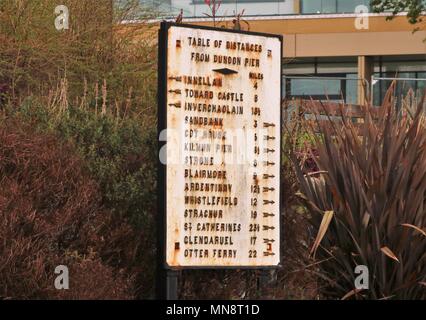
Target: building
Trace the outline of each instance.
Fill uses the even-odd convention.
[[[284,61],[285,91],[287,98],[298,97],[321,99],[343,100],[347,103],[364,104],[366,97],[373,97],[374,104],[379,104],[386,90],[393,78],[397,78],[397,95],[404,95],[410,88],[417,92],[422,92],[426,87],[426,35],[425,24],[421,25],[422,29],[413,33],[414,26],[409,23],[403,13],[390,20],[386,19],[390,14],[370,14],[369,0],[223,0],[217,13],[216,23],[221,24],[229,24],[235,15],[244,11],[243,19],[248,22],[251,31],[284,34],[284,46],[283,57]],[[196,24],[212,25],[212,20],[205,15],[211,13],[204,0],[142,0],[145,4],[159,7],[166,17],[174,17],[182,9],[184,13],[184,22]]]

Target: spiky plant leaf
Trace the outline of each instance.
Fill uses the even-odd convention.
[[[323,217],[320,227],[319,228],[318,233],[312,248],[310,254],[314,256],[315,257],[316,252],[321,242],[321,241],[326,233],[332,219],[333,215],[333,211],[325,211]]]
[[[354,289],[355,269],[356,265],[366,265],[369,271],[369,289],[363,292],[362,298],[379,299],[426,299],[426,240],[424,228],[426,224],[426,134],[425,99],[420,99],[418,105],[408,108],[397,106],[394,94],[395,83],[392,83],[380,108],[365,106],[362,123],[354,123],[341,107],[339,111],[342,121],[338,123],[330,117],[328,103],[321,103],[321,113],[327,115],[328,121],[320,120],[318,111],[315,122],[305,123],[305,128],[313,137],[313,147],[318,170],[326,173],[319,179],[314,175],[305,174],[293,155],[292,161],[296,171],[303,202],[310,211],[312,224],[318,234],[313,240],[315,256],[320,262],[318,273],[326,285],[321,287],[325,296],[341,299],[359,297],[354,294],[347,296]],[[326,216],[323,212],[333,212],[333,220]],[[312,102],[312,110],[318,110],[318,103]]]

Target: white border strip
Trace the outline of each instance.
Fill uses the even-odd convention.
[[[251,21],[274,20],[297,20],[320,19],[326,19],[349,18],[355,18],[360,16],[365,17],[385,17],[392,16],[392,13],[372,13],[362,14],[350,13],[346,14],[342,13],[340,14],[300,14],[278,15],[270,15],[248,16],[244,16],[244,20]],[[173,17],[166,18],[150,19],[146,21],[136,20],[126,20],[121,22],[121,24],[132,24],[144,22],[147,23],[156,23],[162,21],[174,21]],[[198,17],[186,18],[184,17],[185,22],[211,22],[214,20],[211,18],[202,17]],[[231,21],[235,18],[232,16],[220,16],[216,17],[216,22],[227,21]],[[405,16],[408,14],[405,12],[394,15],[397,16]]]

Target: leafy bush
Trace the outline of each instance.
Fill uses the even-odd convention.
[[[366,110],[364,123],[355,124],[342,113],[343,123],[339,125],[331,123],[327,126],[321,126],[315,147],[318,151],[317,163],[320,170],[326,171],[320,176],[304,175],[293,155],[303,200],[312,215],[312,224],[318,232],[312,251],[319,261],[320,275],[326,284],[323,294],[327,297],[339,298],[346,297],[381,299],[426,299],[426,234],[424,230],[426,223],[426,121],[422,109],[423,101],[419,105],[417,113],[412,117],[405,113],[401,114],[396,111],[390,98],[392,94],[391,90],[379,112],[371,107]],[[355,269],[356,265],[366,265],[369,270],[369,290],[359,290],[355,289]]]
[[[153,121],[148,125],[144,120],[138,117],[131,117],[119,118],[109,113],[102,115],[89,110],[71,107],[62,113],[53,112],[40,104],[36,99],[28,99],[19,109],[9,113],[14,118],[23,123],[28,123],[37,130],[53,134],[61,140],[72,144],[79,153],[91,175],[99,187],[102,206],[111,211],[111,219],[105,222],[105,227],[113,228],[117,223],[126,222],[131,226],[131,243],[117,241],[114,246],[104,247],[104,252],[112,266],[125,269],[129,274],[137,274],[136,290],[139,297],[148,298],[153,296],[154,282],[156,243],[155,223],[156,201],[156,130]],[[123,255],[122,251],[134,245],[132,254]]]
[[[4,117],[12,118],[26,133],[31,128],[37,134],[55,136],[57,140],[73,146],[80,158],[80,166],[85,168],[85,177],[96,186],[96,205],[107,213],[102,214],[97,229],[108,240],[97,239],[93,245],[97,248],[96,256],[88,261],[84,255],[76,254],[80,269],[86,264],[89,271],[105,266],[102,272],[106,277],[118,270],[124,272],[124,278],[131,278],[136,274],[136,282],[131,283],[130,288],[137,292],[138,297],[153,297],[155,258],[155,232],[153,216],[156,202],[156,134],[155,130],[156,108],[156,71],[157,51],[152,25],[143,23],[154,14],[143,8],[137,0],[120,1],[120,7],[111,8],[111,1],[67,0],[61,2],[70,9],[70,29],[60,32],[55,29],[53,12],[58,3],[51,0],[18,1],[0,1],[0,127]],[[52,150],[45,148],[39,150],[41,157],[48,157],[54,152],[65,152],[57,157],[66,162],[66,150],[58,150],[51,144]],[[117,285],[122,287],[123,291],[110,287],[111,293],[104,296],[109,297],[115,292],[122,293],[130,287],[127,282],[117,281]],[[120,26],[120,22],[127,19],[140,19],[141,23],[136,26]],[[84,284],[79,291],[74,283],[74,295],[84,297]],[[25,152],[24,145],[16,144],[16,153]],[[102,287],[89,297],[102,297]],[[23,197],[22,193],[17,193],[15,201]],[[29,255],[26,261],[33,261],[34,255]],[[101,281],[102,277],[93,275],[93,279]],[[40,248],[50,245],[43,242]],[[44,296],[39,292],[33,296]],[[34,284],[39,282],[34,276]],[[45,176],[48,183],[51,177]]]
[[[115,267],[113,261],[118,257],[132,256],[134,249],[134,241],[131,229],[124,221],[114,221],[112,213],[102,207],[100,192],[96,182],[92,179],[80,158],[70,144],[62,144],[53,136],[35,132],[32,127],[10,119],[2,120],[0,128],[0,224],[0,297],[16,299],[36,298],[95,299],[124,299],[133,297],[133,275]],[[54,289],[55,269],[59,264],[68,266],[70,273],[70,290],[61,291]],[[121,248],[116,252],[111,252],[111,248]],[[127,246],[117,245],[124,242]]]
[[[156,179],[156,133],[153,126],[146,128],[141,127],[140,120],[128,118],[122,121],[110,116],[97,116],[92,112],[71,108],[66,116],[60,118],[56,125],[55,130],[61,138],[73,142],[87,162],[91,172],[100,185],[103,197],[103,203],[114,212],[128,218],[137,229],[145,225],[155,209]]]

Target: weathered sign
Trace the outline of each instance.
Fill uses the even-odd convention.
[[[160,152],[160,160],[164,165],[160,179],[165,218],[165,265],[170,268],[189,267],[260,267],[277,266],[280,262],[280,222],[281,70],[282,40],[280,36],[192,26],[163,23],[160,32],[160,97],[159,128],[167,130],[160,133],[160,138],[164,144]]]

